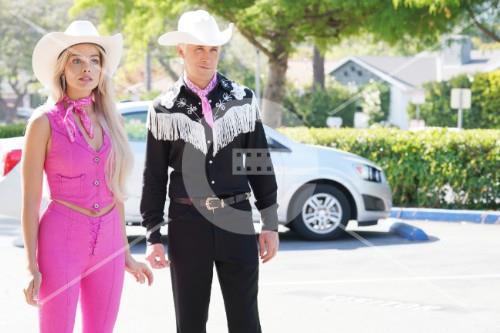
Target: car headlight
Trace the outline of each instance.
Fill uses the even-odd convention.
[[[374,182],[381,183],[383,179],[382,171],[374,167],[368,165],[362,164],[355,164],[354,167],[357,174],[364,180]]]

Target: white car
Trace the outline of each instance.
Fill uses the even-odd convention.
[[[370,161],[357,155],[335,149],[297,143],[271,128],[264,126],[278,183],[278,215],[280,223],[292,229],[305,238],[313,240],[333,239],[341,235],[349,220],[356,220],[359,226],[376,224],[379,219],[388,217],[392,206],[392,199],[390,187],[381,168]],[[142,173],[144,164],[147,112],[149,101],[119,103],[118,107],[125,120],[127,130],[135,159],[134,167],[129,186],[130,196],[125,205],[127,224],[138,225],[141,221],[139,207],[142,184]],[[0,140],[0,149],[4,149],[4,168],[6,172],[0,180],[0,214],[19,218],[21,203],[19,163],[22,144],[22,138]],[[259,215],[251,197],[254,220],[259,221]],[[168,197],[165,212],[168,209]]]

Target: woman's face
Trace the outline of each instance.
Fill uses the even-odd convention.
[[[67,96],[79,98],[87,96],[98,86],[102,69],[101,66],[101,58],[97,46],[90,44],[78,44],[69,48],[68,52],[70,53],[64,69],[64,73],[66,81]]]

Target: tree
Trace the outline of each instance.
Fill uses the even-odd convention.
[[[431,0],[393,0],[397,7],[400,5],[415,8],[422,8],[426,9],[431,13],[443,13],[451,19],[456,20],[457,24],[464,26],[464,28],[470,25],[471,23],[487,37],[493,41],[500,42],[500,0],[443,0],[439,1]]]
[[[71,4],[68,0],[53,0],[41,2],[33,0],[10,1],[0,0],[0,33],[2,37],[0,41],[0,82],[6,82],[15,95],[14,103],[8,103],[0,90],[0,106],[5,112],[4,117],[6,122],[10,122],[15,118],[17,109],[22,103],[28,91],[30,85],[36,81],[32,72],[32,53],[35,45],[42,35],[49,31],[60,30],[66,24],[65,15]]]
[[[405,42],[417,40],[423,44],[435,42],[442,32],[452,29],[450,16],[442,12],[430,12],[427,7],[395,6],[391,2],[372,0],[352,1],[330,0],[229,0],[222,2],[218,0],[205,0],[201,1],[187,0],[180,1],[168,0],[76,0],[73,10],[77,12],[89,8],[97,7],[102,9],[103,22],[110,27],[123,27],[125,35],[134,43],[145,43],[153,37],[157,37],[167,28],[176,28],[165,24],[166,18],[172,19],[182,11],[193,6],[201,6],[227,21],[234,22],[240,33],[267,56],[269,65],[266,85],[264,89],[263,111],[264,121],[273,127],[279,126],[281,122],[281,107],[285,94],[285,79],[288,59],[297,44],[309,38],[329,44],[337,43],[346,36],[368,32],[390,43]]]
[[[420,114],[422,118],[428,126],[450,127],[456,127],[457,123],[457,110],[451,108],[450,101],[451,90],[454,88],[464,88],[471,89],[472,100],[470,109],[464,110],[463,117],[463,127],[468,129],[477,128],[489,128],[500,129],[500,85],[500,70],[488,73],[479,73],[472,77],[464,74],[454,77],[447,81],[435,82],[430,82],[424,85],[426,92],[426,101],[420,107]],[[408,110],[410,115],[414,116],[416,113],[415,105],[410,104]]]

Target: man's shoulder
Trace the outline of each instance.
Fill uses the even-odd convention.
[[[155,98],[152,100],[151,106],[156,112],[165,113],[171,112],[175,105],[176,100],[181,91],[182,84],[182,80],[180,79],[174,83],[168,87],[168,88]]]
[[[254,95],[254,92],[248,87],[235,81],[230,79],[223,75],[219,73],[219,78],[221,86],[233,96],[237,100],[247,99],[251,99]]]

